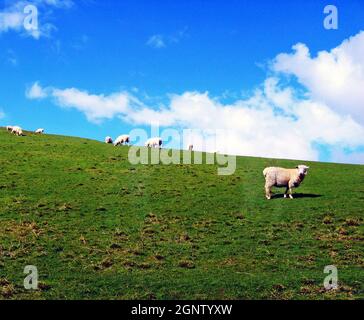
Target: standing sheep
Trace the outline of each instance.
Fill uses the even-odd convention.
[[[34,132],[37,134],[44,134],[45,130],[42,128],[38,129]]]
[[[122,135],[120,136],[115,140],[114,145],[115,146],[123,145],[130,142],[130,136],[128,135]]]
[[[161,138],[157,137],[153,138],[150,138],[150,139],[146,141],[145,146],[148,147],[153,148],[151,147],[156,148],[161,148],[162,144],[163,143]]]
[[[108,144],[112,144],[113,142],[112,138],[109,136],[108,135],[105,139],[105,143]]]
[[[23,136],[23,132],[22,130],[19,126],[15,126],[13,127],[11,132],[16,135],[19,136]]]
[[[263,170],[263,174],[266,181],[265,186],[266,198],[270,201],[272,194],[271,190],[273,186],[278,187],[287,187],[283,198],[287,198],[288,192],[289,190],[289,197],[293,200],[292,189],[297,187],[301,184],[308,172],[309,167],[304,165],[300,165],[293,169],[288,169],[276,167],[269,167]]]

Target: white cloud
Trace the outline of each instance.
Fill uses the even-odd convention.
[[[18,30],[22,28],[24,19],[24,14],[20,12],[14,12],[8,11],[10,12],[0,12],[0,32],[5,32],[11,29]]]
[[[34,97],[41,98],[43,92],[54,99],[57,105],[68,108],[74,108],[85,114],[90,121],[96,122],[117,117],[136,125],[149,125],[153,122],[165,127],[172,127],[208,130],[229,130],[228,136],[217,144],[206,148],[198,142],[202,135],[194,133],[185,144],[193,142],[197,150],[215,151],[219,150],[230,154],[308,160],[319,160],[321,150],[316,145],[325,146],[331,153],[330,161],[363,162],[364,156],[364,128],[362,111],[364,95],[358,88],[364,84],[363,70],[364,66],[364,50],[364,33],[360,33],[329,52],[322,52],[315,58],[310,58],[307,46],[300,44],[295,46],[295,54],[279,54],[273,62],[273,76],[269,78],[247,98],[240,98],[229,104],[223,102],[217,97],[213,97],[207,92],[189,92],[169,96],[169,102],[162,107],[146,106],[132,94],[127,92],[119,92],[108,95],[96,95],[74,88],[67,89],[41,88],[38,83],[34,83]],[[281,72],[295,75],[306,90],[305,94],[293,83],[288,82],[282,85]],[[208,134],[208,140],[214,139]],[[356,150],[351,153],[346,150]]]
[[[127,112],[129,104],[131,103],[131,99],[127,93],[117,93],[107,96],[90,94],[85,91],[81,91],[74,88],[64,90],[54,89],[52,94],[58,105],[68,108],[74,108],[86,114],[87,119],[93,122],[98,122],[105,119],[111,119],[116,116]]]
[[[262,88],[257,90],[253,96],[246,100],[239,100],[229,105],[223,105],[217,99],[210,97],[208,93],[190,92],[172,96],[169,106],[160,110],[154,110],[146,107],[129,112],[125,117],[130,122],[141,125],[147,125],[152,122],[165,126],[188,128],[198,128],[204,130],[229,130],[229,138],[213,148],[224,149],[224,144],[228,145],[228,152],[232,154],[268,157],[314,160],[318,160],[319,153],[314,146],[314,142],[319,142],[325,144],[338,144],[348,147],[355,147],[364,142],[364,128],[349,117],[341,116],[325,105],[311,100],[298,100],[292,88],[279,88],[277,80],[269,77]]]
[[[0,33],[5,32],[11,31],[11,30],[25,34],[37,39],[41,37],[49,37],[52,31],[57,29],[54,25],[50,23],[40,23],[40,19],[38,19],[38,29],[34,30],[27,30],[24,26],[24,19],[26,18],[27,14],[24,13],[24,9],[27,5],[31,4],[37,6],[38,12],[42,9],[48,11],[48,14],[43,16],[48,16],[54,8],[59,9],[67,9],[73,6],[74,2],[70,0],[20,0],[18,1],[8,1],[4,8],[0,12]]]
[[[311,99],[327,104],[331,108],[343,115],[350,115],[364,125],[364,31],[360,33],[346,40],[340,45],[330,51],[320,51],[316,57],[312,57],[306,45],[302,44],[298,44],[293,47],[294,53],[288,54],[284,53],[277,56],[273,65],[273,69],[278,72],[294,75],[303,86],[307,88]]]
[[[302,99],[298,98],[294,89],[290,87],[280,87],[277,78],[268,78],[262,87],[256,90],[254,94],[247,99],[238,100],[231,104],[223,104],[216,98],[211,97],[208,93],[192,92],[186,92],[180,95],[171,95],[169,104],[159,109],[155,109],[145,105],[133,95],[127,92],[119,92],[108,95],[96,95],[75,88],[59,89],[50,87],[42,88],[37,81],[26,93],[28,98],[37,99],[48,97],[53,98],[57,105],[64,108],[72,108],[84,113],[89,121],[98,123],[106,119],[118,117],[135,125],[145,126],[153,123],[165,127],[174,127],[196,129],[206,132],[223,130],[229,133],[225,140],[218,139],[217,145],[212,144],[213,136],[207,136],[208,147],[199,142],[201,135],[190,136],[185,144],[192,142],[197,150],[215,151],[219,150],[231,154],[309,160],[319,160],[319,152],[315,147],[315,143],[344,148],[356,148],[364,142],[364,127],[357,123],[349,116],[343,116],[332,110],[325,104],[308,99]]]
[[[26,97],[30,99],[40,99],[48,97],[53,98],[57,105],[64,108],[72,108],[84,113],[89,121],[97,123],[107,119],[111,119],[117,116],[128,113],[130,106],[140,104],[138,100],[127,92],[119,92],[108,95],[99,94],[101,95],[91,94],[86,91],[80,90],[75,88],[59,89],[51,87],[43,88],[36,81],[26,92]]]
[[[146,44],[151,47],[159,49],[162,48],[166,47],[163,36],[158,34],[159,35],[154,35],[149,38]]]
[[[35,82],[30,88],[26,90],[26,97],[29,99],[40,99],[45,98],[47,97],[47,93],[45,89],[42,88],[39,84],[39,82]]]
[[[189,36],[188,33],[188,28],[186,25],[184,28],[170,35],[165,35],[157,34],[153,35],[147,40],[146,44],[151,47],[154,48],[159,49],[167,47],[167,45],[179,43],[181,40]]]
[[[0,120],[5,118],[6,115],[5,114],[1,108],[0,109]]]

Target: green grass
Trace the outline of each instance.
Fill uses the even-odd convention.
[[[15,137],[0,128],[0,298],[7,299],[353,299],[364,298],[363,220],[364,216],[364,166],[304,162],[312,168],[304,183],[295,191],[300,196],[293,200],[278,197],[268,202],[264,196],[264,179],[261,171],[267,166],[274,165],[293,167],[301,161],[293,161],[238,157],[235,175],[218,177],[215,165],[130,165],[128,161],[128,147],[118,148],[91,140],[50,135]],[[323,289],[324,267],[331,264],[336,265],[339,273],[339,290],[327,292]],[[26,291],[23,286],[25,265],[36,265],[39,272],[40,287],[38,291]]]

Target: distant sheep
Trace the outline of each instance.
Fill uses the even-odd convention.
[[[19,136],[23,136],[23,132],[22,130],[19,126],[15,126],[13,127],[11,132],[16,135]]]
[[[115,140],[114,145],[115,146],[123,145],[130,142],[130,136],[128,135],[122,135],[120,136]]]
[[[145,146],[148,147],[153,148],[151,147],[156,148],[160,148],[162,146],[162,142],[163,143],[161,138],[157,137],[153,138],[152,138],[146,141]]]
[[[308,172],[309,167],[304,165],[300,165],[293,169],[288,169],[276,167],[269,167],[263,170],[263,174],[266,181],[265,186],[266,198],[269,200],[272,196],[271,190],[273,186],[278,187],[287,187],[283,198],[287,198],[289,190],[289,197],[293,200],[292,189],[297,187],[301,184]]]
[[[105,143],[108,144],[112,144],[113,142],[112,138],[109,136],[108,135],[105,139]]]
[[[194,146],[191,144],[190,144],[188,148],[189,151],[193,151]]]
[[[44,134],[45,130],[42,128],[38,129],[34,132],[37,134]]]

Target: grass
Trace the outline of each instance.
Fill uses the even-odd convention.
[[[128,147],[118,148],[91,140],[49,135],[38,136],[28,133],[26,137],[14,137],[0,128],[0,299],[355,299],[364,298],[363,220],[364,216],[364,166],[304,162],[312,167],[305,181],[296,191],[298,197],[293,200],[278,197],[268,202],[264,196],[264,179],[261,171],[267,166],[274,165],[293,167],[300,161],[277,160],[243,157],[237,157],[237,170],[233,176],[218,176],[215,165],[130,165],[128,161]],[[25,265],[34,265],[38,268],[40,285],[38,291],[27,291],[23,286]],[[326,292],[323,287],[325,265],[334,265],[338,267],[339,289]]]

